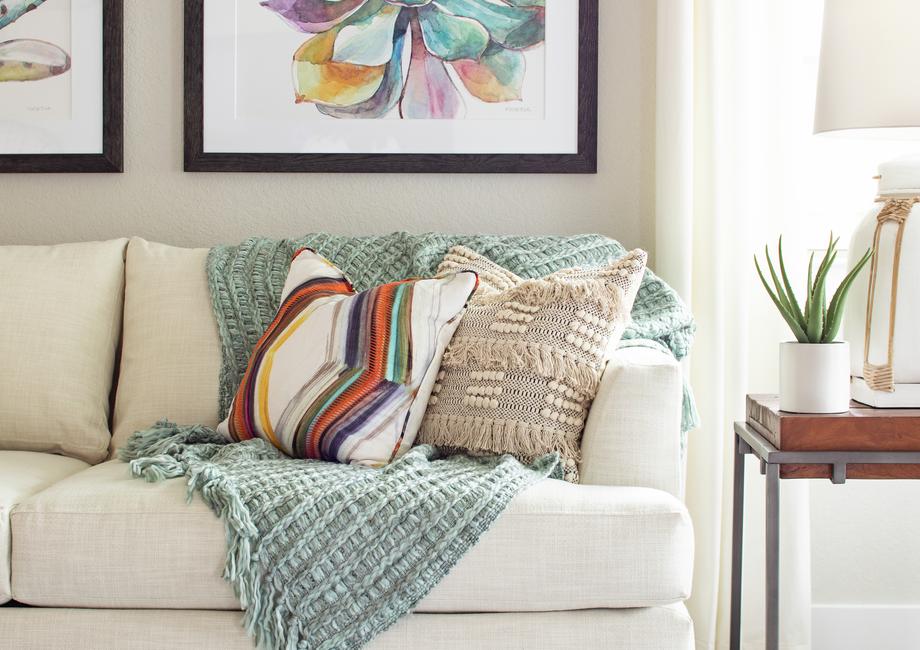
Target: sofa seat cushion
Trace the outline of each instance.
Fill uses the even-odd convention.
[[[0,451],[0,604],[9,601],[11,597],[10,580],[11,537],[10,522],[10,513],[14,506],[23,500],[64,478],[88,467],[87,463],[72,458],[44,453],[19,451]]]
[[[417,612],[514,612],[651,606],[684,600],[690,591],[693,546],[690,520],[682,503],[666,493],[648,488],[581,486],[548,479],[522,493],[452,572],[420,603]],[[115,459],[74,476],[19,504],[13,514],[13,596],[25,604],[56,607],[240,609],[230,585],[221,578],[226,552],[223,525],[197,496],[186,505],[186,480],[177,479],[151,484],[130,477],[127,465]]]

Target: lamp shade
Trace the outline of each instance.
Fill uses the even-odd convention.
[[[855,129],[892,129],[920,127],[920,38],[917,33],[920,22],[920,0],[826,0],[814,127],[815,133]]]

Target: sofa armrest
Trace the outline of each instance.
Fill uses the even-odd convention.
[[[682,493],[681,426],[683,395],[681,366],[672,356],[658,349],[639,347],[623,347],[612,355],[604,372],[599,389],[588,416],[582,442],[581,482],[585,484],[649,487],[663,490],[679,497]]]

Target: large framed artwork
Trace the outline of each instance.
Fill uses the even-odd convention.
[[[0,172],[121,172],[123,168],[123,0],[0,0]]]
[[[185,163],[186,171],[596,173],[598,0],[186,0]]]

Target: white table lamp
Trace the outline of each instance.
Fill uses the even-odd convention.
[[[869,212],[854,234],[850,246],[851,265],[870,246],[876,249],[870,272],[860,274],[851,291],[845,317],[845,331],[852,350],[853,398],[876,407],[920,407],[920,205],[920,156],[899,159],[880,165],[878,205]],[[815,118],[815,133],[858,129],[862,134],[902,139],[920,139],[920,38],[916,32],[920,22],[920,0],[826,0]]]

